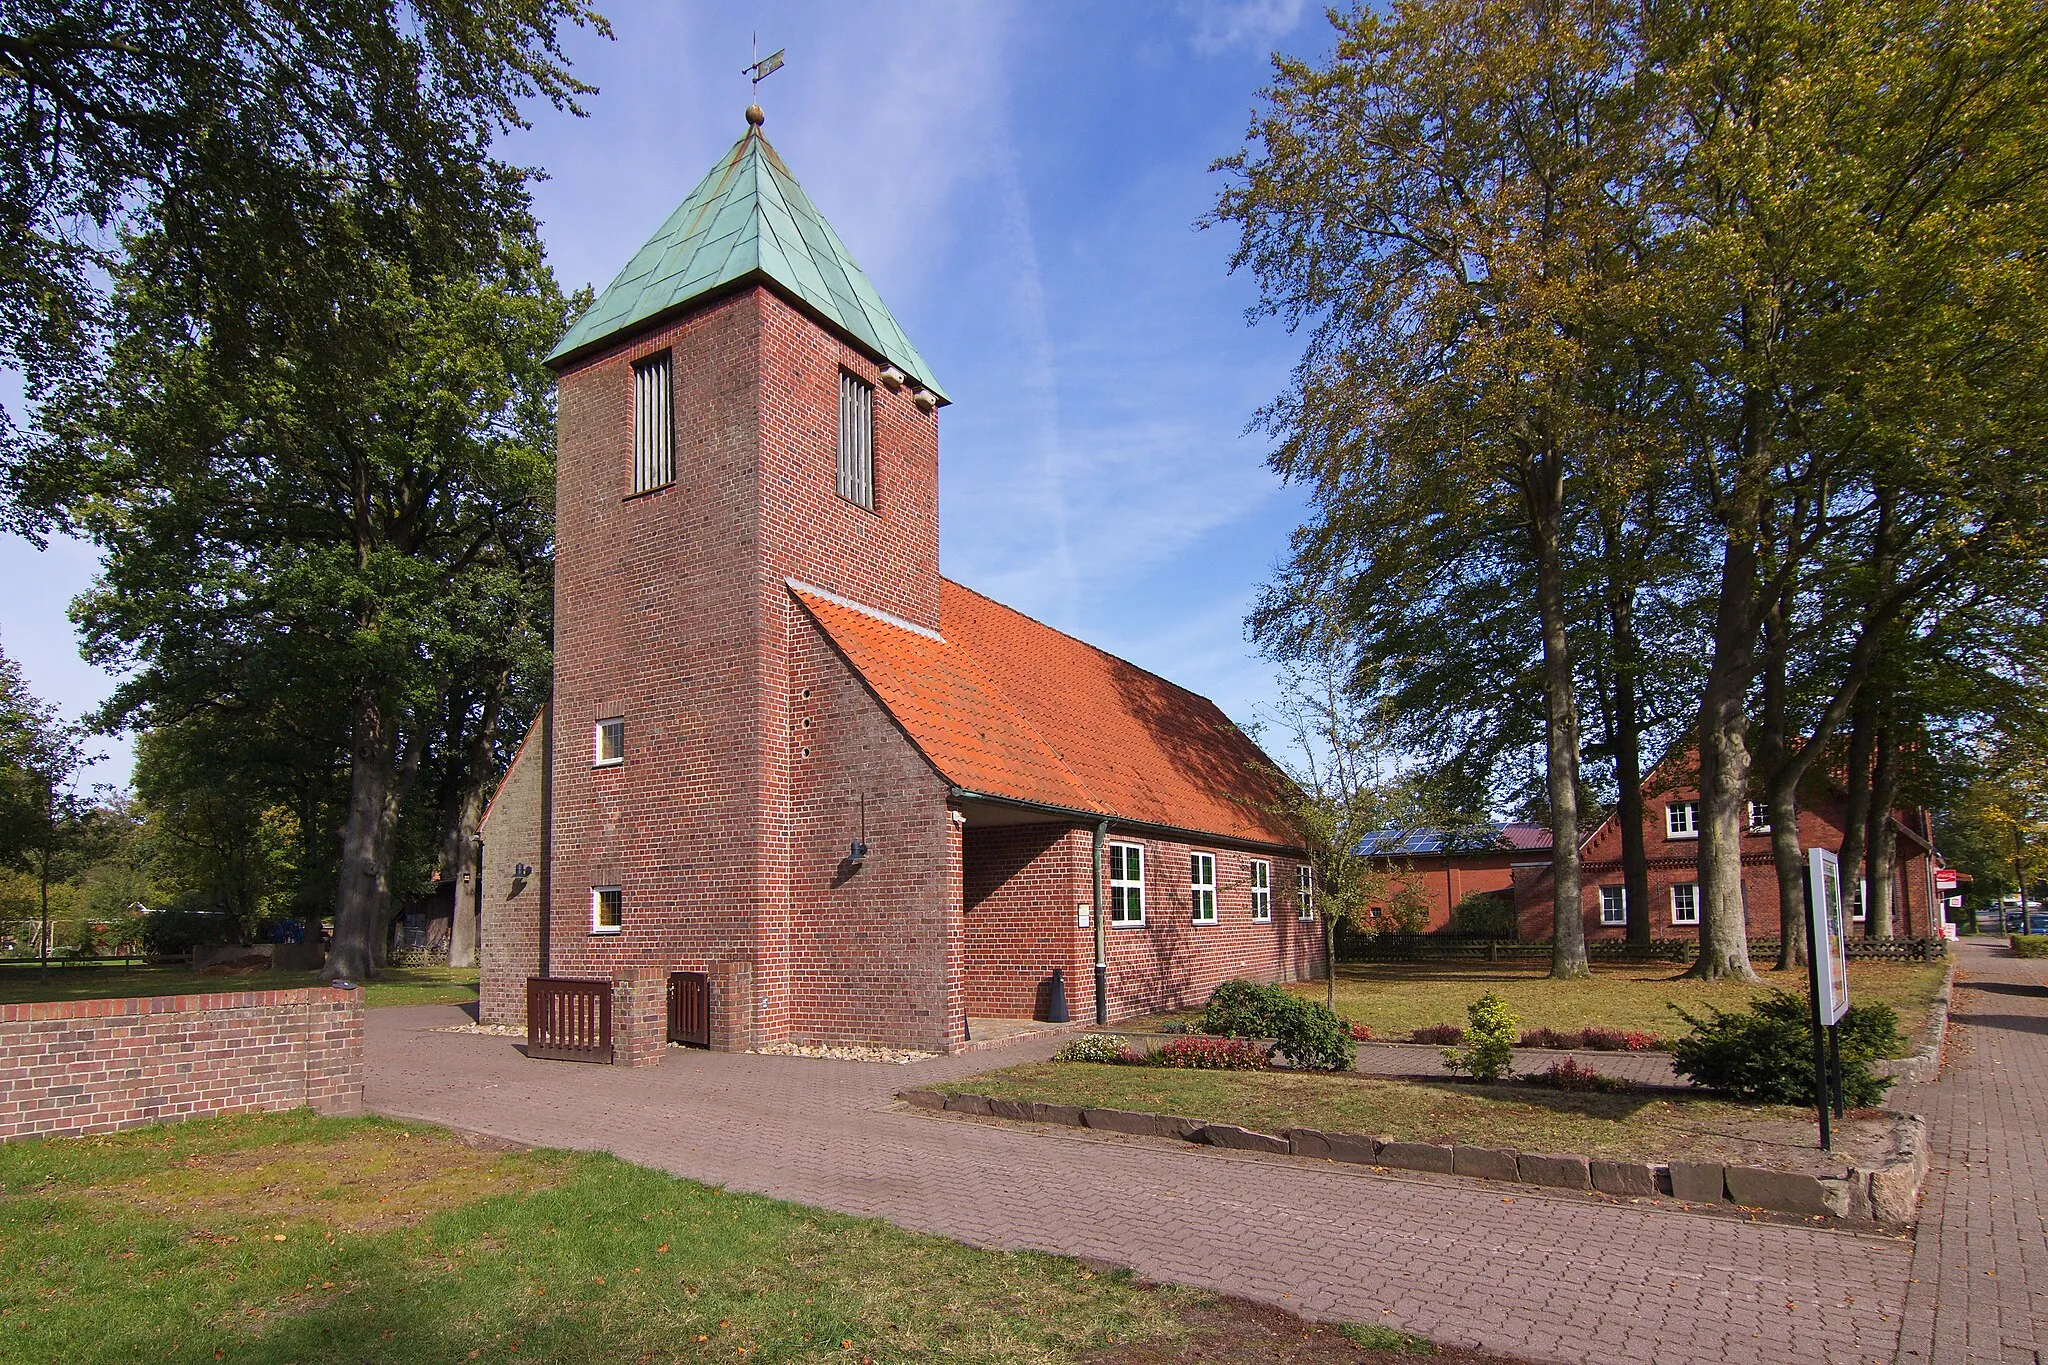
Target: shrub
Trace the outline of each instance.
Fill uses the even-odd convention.
[[[1420,892],[1411,887],[1405,886],[1391,897],[1387,915],[1393,926],[1392,933],[1413,936],[1422,934],[1428,928],[1429,914],[1427,902]]]
[[[1460,934],[1491,939],[1513,939],[1516,933],[1516,922],[1512,901],[1496,893],[1474,892],[1462,898],[1451,911],[1451,926]]]
[[[2014,934],[2009,936],[2009,943],[2016,955],[2025,958],[2039,958],[2048,957],[2048,935],[2032,935]]]
[[[1575,1092],[1616,1092],[1628,1089],[1628,1083],[1620,1078],[1603,1076],[1590,1067],[1580,1065],[1573,1059],[1567,1058],[1553,1063],[1540,1078],[1540,1082],[1562,1091]]]
[[[1369,1027],[1361,1023],[1346,1021],[1345,1026],[1351,1038],[1355,1041],[1372,1041],[1374,1036]]]
[[[1522,1033],[1518,1046],[1525,1048],[1567,1050],[1576,1049],[1584,1045],[1585,1032],[1562,1032],[1545,1026]]]
[[[1512,1050],[1519,1033],[1519,1021],[1500,994],[1490,990],[1469,1006],[1465,1046],[1461,1049],[1446,1048],[1444,1055],[1445,1065],[1454,1071],[1464,1072],[1481,1081],[1495,1081],[1512,1070]]]
[[[1814,1104],[1814,1038],[1808,1002],[1775,990],[1740,1014],[1709,1007],[1709,1018],[1701,1019],[1672,1006],[1693,1031],[1673,1042],[1674,1070],[1697,1085],[1752,1102],[1798,1105]],[[1839,1033],[1844,1102],[1854,1109],[1878,1104],[1894,1080],[1872,1074],[1868,1063],[1887,1052],[1903,1049],[1904,1041],[1898,1034],[1896,1015],[1887,1005],[1852,1006],[1841,1022]]]
[[[1447,1023],[1415,1029],[1410,1033],[1410,1041],[1415,1043],[1442,1046],[1451,1046],[1462,1044],[1465,1039],[1465,1029],[1455,1025]]]
[[[1658,1050],[1664,1045],[1657,1035],[1641,1031],[1593,1027],[1582,1031],[1580,1046],[1589,1050],[1641,1052]]]
[[[193,946],[210,946],[236,942],[232,920],[221,911],[176,908],[160,910],[146,917],[141,933],[146,950],[152,954],[168,956],[188,952]]]
[[[1052,1060],[1063,1062],[1082,1062],[1108,1064],[1129,1064],[1142,1060],[1127,1047],[1121,1039],[1110,1035],[1088,1034],[1066,1041],[1054,1052]]]
[[[1294,1067],[1312,1070],[1347,1070],[1355,1059],[1356,1045],[1343,1022],[1324,1005],[1297,997],[1279,987],[1235,979],[1219,984],[1206,1007],[1201,1022],[1206,1033],[1233,1038],[1274,1040],[1273,1052],[1284,1055]]]
[[[1240,1039],[1213,1037],[1175,1037],[1145,1059],[1147,1064],[1160,1067],[1209,1070],[1248,1071],[1260,1069],[1266,1061],[1264,1051],[1254,1043]]]

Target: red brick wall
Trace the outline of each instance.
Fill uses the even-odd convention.
[[[944,1050],[963,1039],[964,999],[959,990],[960,915],[959,834],[946,805],[948,788],[805,612],[792,601],[790,726],[793,737],[787,999],[772,1002],[787,1013],[770,1026],[793,1041],[884,1043],[926,1050]],[[864,823],[868,855],[856,869],[848,857]]]
[[[482,915],[479,950],[480,1019],[486,1023],[523,1026],[525,1022],[526,979],[541,972],[539,957],[544,763],[540,720],[536,720],[499,786],[482,823]],[[514,875],[520,864],[535,870],[524,879]]]
[[[315,989],[56,1002],[0,1006],[0,1139],[115,1131],[161,1121],[216,1114],[312,1107],[325,1114],[353,1114],[363,1108],[362,992]]]
[[[1256,981],[1305,981],[1322,975],[1323,922],[1296,919],[1296,859],[1221,847],[1123,835],[1112,824],[1109,842],[1145,845],[1145,925],[1141,928],[1109,925],[1109,1016],[1113,1019],[1203,1004],[1217,986],[1235,976]],[[1195,851],[1216,854],[1216,924],[1193,924],[1189,906],[1188,853]],[[1260,857],[1273,864],[1273,923],[1261,924],[1252,921],[1250,863]],[[1103,851],[1103,907],[1109,905],[1109,852]]]
[[[1041,989],[1055,967],[1064,969],[1070,1009],[1076,1020],[1093,1017],[1092,929],[1080,927],[1076,907],[1095,901],[1089,886],[1092,837],[1090,830],[1058,823],[967,828],[964,843],[965,947],[967,1012],[974,1017],[1022,1018],[1041,1017]]]
[[[1440,933],[1452,928],[1451,911],[1460,900],[1473,893],[1493,893],[1512,901],[1514,864],[1548,857],[1548,850],[1533,852],[1496,852],[1464,854],[1451,859],[1423,856],[1373,860],[1389,877],[1387,893],[1367,909],[1384,917],[1392,896],[1404,888],[1413,889],[1424,901],[1428,917],[1423,933]]]
[[[812,850],[793,847],[795,758],[789,651],[795,607],[783,583],[791,576],[930,627],[937,627],[937,416],[918,411],[906,393],[875,385],[875,511],[837,498],[835,446],[840,368],[877,382],[876,367],[765,289],[752,285],[575,366],[559,378],[551,971],[562,976],[608,975],[627,965],[708,971],[717,961],[752,964],[720,979],[751,982],[750,1037],[772,1043],[803,1024],[793,1013],[795,880]],[[665,350],[673,357],[676,484],[631,497],[632,363]],[[589,932],[589,888],[608,883],[623,888],[624,931],[612,937]],[[592,769],[590,744],[596,719],[624,716],[627,754],[621,768]],[[946,1004],[920,1002],[925,1030]]]

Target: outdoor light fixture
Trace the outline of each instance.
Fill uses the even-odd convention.
[[[532,865],[521,862],[515,865],[513,875],[516,880],[525,880],[531,877],[534,869]]]
[[[879,376],[882,383],[888,388],[893,391],[901,388],[906,381],[907,375],[897,367],[892,365],[883,369]]]

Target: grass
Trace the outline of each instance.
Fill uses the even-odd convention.
[[[1467,963],[1340,964],[1337,985],[1337,1013],[1367,1026],[1378,1040],[1404,1041],[1414,1029],[1445,1023],[1465,1025],[1467,1005],[1489,989],[1498,991],[1515,1011],[1524,1030],[1546,1026],[1564,1031],[1596,1027],[1649,1032],[1666,1038],[1687,1031],[1670,1004],[1701,1015],[1709,1005],[1737,1012],[1773,985],[1799,994],[1805,990],[1804,973],[1761,972],[1763,987],[1686,980],[1674,964],[1597,964],[1592,980],[1574,982],[1550,980],[1545,964]],[[1901,1032],[1914,1039],[1945,976],[1943,963],[1851,962],[1851,998],[1859,1002],[1884,1001],[1898,1010]],[[1289,987],[1307,999],[1324,1000],[1325,984],[1317,981]]]
[[[1051,1362],[1114,1344],[1175,1338],[1183,1311],[1208,1299],[1189,1290],[1149,1289],[1055,1256],[986,1252],[881,1224],[714,1189],[589,1153],[475,1150],[444,1132],[379,1120],[324,1120],[301,1114],[200,1121],[99,1138],[27,1142],[0,1147],[0,1358],[80,1362],[614,1360],[876,1361],[934,1357],[993,1362]]]
[[[2048,958],[2048,935],[2028,935],[2014,934],[2009,936],[2010,945],[2017,956],[2025,958]]]
[[[936,1087],[1003,1098],[1171,1114],[1276,1133],[1292,1127],[1370,1134],[1393,1140],[1444,1142],[1636,1160],[1684,1158],[1804,1165],[1816,1141],[1811,1110],[1745,1104],[1642,1090],[1613,1093],[1564,1092],[1521,1083],[1476,1084],[1281,1072],[1212,1072],[1102,1064],[1041,1062],[985,1073]],[[1883,1124],[1872,1121],[1871,1137],[1882,1138]]]
[[[52,966],[46,980],[32,967],[10,967],[0,972],[0,1005],[41,1001],[303,988],[324,984],[316,973],[273,971],[208,975],[177,967],[139,965],[134,967]],[[388,967],[364,987],[366,1007],[467,1003],[477,1000],[477,970],[471,969]]]

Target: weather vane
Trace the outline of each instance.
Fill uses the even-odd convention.
[[[748,113],[749,121],[758,125],[761,121],[758,100],[758,87],[760,82],[783,66],[785,49],[778,49],[766,58],[758,58],[758,34],[753,37],[753,53],[757,59],[742,70],[742,74],[750,77],[753,89]]]

